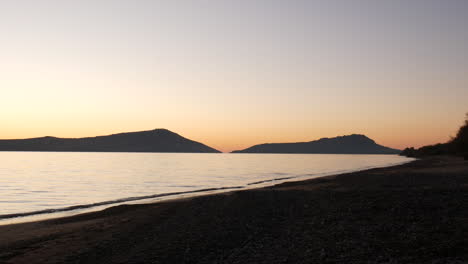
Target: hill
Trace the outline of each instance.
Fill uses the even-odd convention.
[[[440,143],[432,145],[429,145],[418,148],[411,147],[404,149],[400,155],[411,157],[423,157],[440,155],[459,156],[463,156],[465,160],[468,160],[468,114],[467,112],[465,121],[463,125],[459,129],[455,137],[454,137],[449,141],[445,143]]]
[[[200,153],[218,153],[219,151],[198,142],[190,140],[166,129],[155,129],[155,130],[136,132],[113,134],[114,135],[80,138],[67,138],[45,137],[26,139],[0,140],[0,151],[61,151],[96,152],[177,152]]]
[[[399,154],[401,151],[376,144],[373,140],[363,135],[352,134],[354,135],[350,135],[331,138],[323,138],[319,140],[307,142],[287,143],[272,143],[256,145],[246,149],[238,151],[233,151],[233,153],[304,153],[327,154]]]

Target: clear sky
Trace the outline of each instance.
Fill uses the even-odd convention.
[[[196,0],[188,1],[126,0],[16,0],[0,2],[0,138],[20,138],[44,136],[76,137],[165,128],[224,151],[245,148],[257,143],[307,141],[325,137],[357,133],[365,134],[381,144],[397,148],[447,141],[462,123],[468,108],[468,0],[390,0],[386,1],[364,0],[287,0]]]

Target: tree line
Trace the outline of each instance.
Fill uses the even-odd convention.
[[[451,138],[448,143],[441,143],[433,145],[426,146],[416,149],[412,147],[411,148],[407,148],[400,154],[409,157],[418,157],[438,155],[450,155],[463,156],[468,161],[468,114],[467,112],[464,124],[460,127],[455,137]]]

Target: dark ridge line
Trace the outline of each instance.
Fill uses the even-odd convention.
[[[184,137],[166,129],[155,129],[153,130],[121,133],[102,136],[91,137],[73,138],[44,137],[20,139],[0,139],[0,151],[26,151],[57,152],[136,152],[159,153],[221,153],[219,151],[199,142]]]
[[[275,143],[270,143],[258,144],[245,149],[232,151],[232,153],[273,153],[277,154],[281,153],[294,154],[368,154],[398,154],[402,152],[400,150],[389,148],[378,144],[373,140],[364,135],[356,134],[352,134],[350,135],[341,136],[330,138],[324,138],[317,140],[305,142]]]
[[[242,186],[235,186],[231,187],[210,188],[197,190],[184,192],[174,192],[143,196],[125,198],[114,200],[100,202],[89,204],[79,205],[61,208],[55,209],[47,209],[29,212],[22,213],[6,214],[0,215],[0,220],[23,217],[31,216],[35,215],[55,213],[71,211],[80,209],[84,209],[101,206],[121,203],[126,202],[142,200],[154,198],[184,194],[198,193],[202,192],[222,190],[237,189],[245,188]]]

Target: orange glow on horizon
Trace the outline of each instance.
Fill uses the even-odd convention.
[[[269,142],[296,142],[352,134],[364,134],[382,145],[394,148],[417,147],[449,140],[463,122],[464,115],[468,110],[468,65],[467,4],[463,1],[428,1],[422,9],[419,3],[391,1],[292,1],[208,1],[202,9],[198,1],[112,1],[70,1],[48,0],[22,4],[18,1],[3,1],[0,28],[0,85],[1,93],[0,114],[0,138],[6,139],[48,136],[65,137],[82,137],[165,128],[191,139],[226,152]]]

